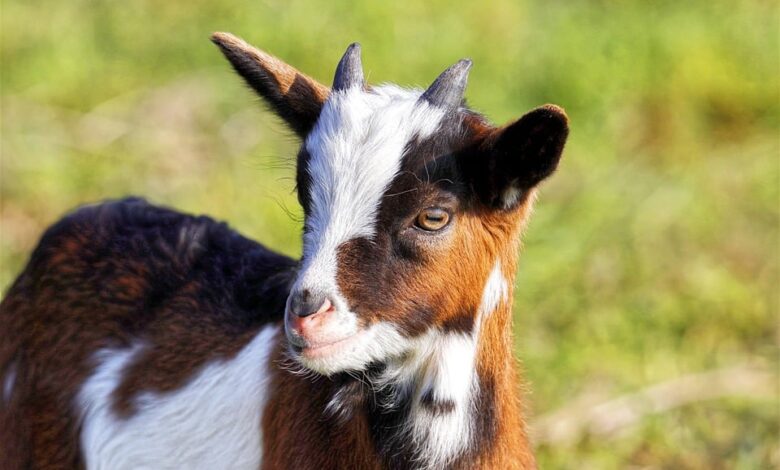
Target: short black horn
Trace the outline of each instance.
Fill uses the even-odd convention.
[[[361,48],[359,43],[352,43],[347,49],[337,67],[334,79],[332,90],[337,91],[345,90],[355,86],[364,87],[364,79],[361,58]]]
[[[423,94],[420,99],[425,101],[434,106],[449,109],[457,108],[462,102],[465,90],[467,84],[469,71],[472,65],[472,61],[468,59],[462,59],[444,71],[437,78]]]

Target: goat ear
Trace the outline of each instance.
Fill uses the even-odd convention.
[[[471,177],[473,186],[483,201],[493,207],[512,208],[532,189],[540,182],[552,174],[557,167],[569,132],[568,119],[563,109],[554,105],[546,105],[533,110],[514,122],[504,127],[493,130],[480,142],[476,150],[476,155],[470,155],[464,167],[465,173]]]
[[[277,58],[253,47],[234,35],[227,33],[218,32],[211,35],[211,40],[217,45],[236,71],[258,94],[264,98],[278,115],[287,122],[298,135],[303,137],[311,130],[318,118],[323,104],[330,92],[329,88],[304,74]]]

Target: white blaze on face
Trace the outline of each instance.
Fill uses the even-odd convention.
[[[304,144],[309,154],[308,171],[310,178],[310,213],[306,222],[307,230],[304,236],[303,263],[296,287],[329,292],[338,311],[349,311],[349,305],[340,294],[336,283],[337,267],[337,248],[344,243],[358,237],[372,237],[375,233],[377,213],[383,196],[400,169],[405,145],[416,136],[425,137],[435,132],[444,114],[442,110],[419,101],[420,91],[411,91],[387,85],[367,91],[357,87],[332,93],[323,108],[319,120]]]

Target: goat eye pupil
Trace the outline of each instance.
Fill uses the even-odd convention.
[[[449,219],[449,214],[444,210],[436,208],[430,208],[422,211],[418,216],[415,224],[420,228],[427,231],[436,231],[445,227]]]

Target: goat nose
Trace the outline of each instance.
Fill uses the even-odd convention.
[[[307,289],[292,293],[289,306],[290,311],[294,316],[301,317],[307,317],[311,315],[328,311],[334,308],[328,296],[323,293],[316,293],[312,292]]]

